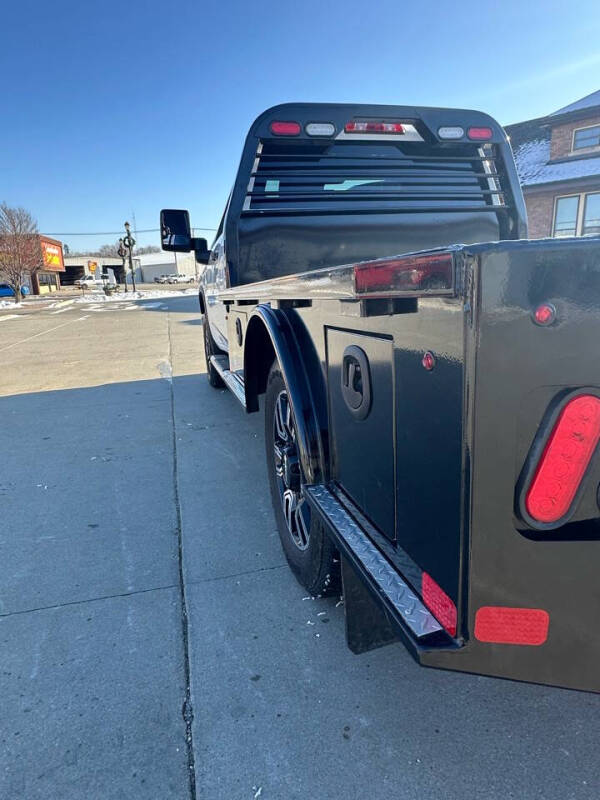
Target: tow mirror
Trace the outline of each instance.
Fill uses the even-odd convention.
[[[196,262],[204,264],[208,264],[211,252],[208,248],[207,241],[205,238],[195,238],[193,240]]]
[[[163,209],[160,213],[160,225],[162,249],[166,251],[177,252],[190,252],[192,249],[192,240],[189,214],[187,210],[167,209]]]

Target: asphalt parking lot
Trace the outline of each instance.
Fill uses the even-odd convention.
[[[227,391],[211,389],[206,381],[196,298],[189,295],[131,302],[77,304],[0,314],[1,511],[0,674],[0,798],[123,799],[309,800],[383,800],[540,798],[558,800],[599,798],[600,696],[420,668],[398,644],[355,657],[345,646],[343,607],[331,599],[310,599],[285,566],[272,514],[264,464],[262,415],[246,415]]]

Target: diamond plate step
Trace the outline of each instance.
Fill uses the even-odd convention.
[[[444,634],[443,628],[408,584],[367,536],[362,529],[327,487],[322,485],[314,485],[303,488],[312,506],[322,518],[343,554],[349,558],[360,572],[399,624],[408,631],[411,637],[420,643],[438,634]]]

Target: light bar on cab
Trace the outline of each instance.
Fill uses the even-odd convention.
[[[294,121],[273,121],[270,125],[270,130],[274,135],[293,136],[299,135],[301,131],[301,127],[299,123]]]
[[[453,257],[451,252],[443,252],[424,255],[408,256],[360,263],[354,266],[355,294],[360,297],[390,297],[407,294],[421,293],[425,294],[448,293],[453,290]]]
[[[346,133],[379,133],[400,135],[404,133],[404,127],[401,123],[397,122],[371,121],[350,121],[345,124],[344,129]]]

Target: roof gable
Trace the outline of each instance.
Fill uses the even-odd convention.
[[[548,116],[553,116],[560,115],[593,107],[600,106],[600,89],[564,107],[559,109]]]

